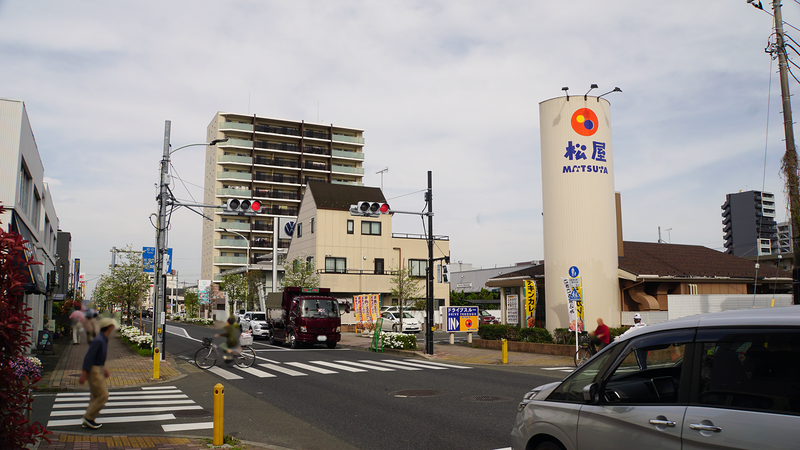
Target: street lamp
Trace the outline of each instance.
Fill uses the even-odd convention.
[[[240,236],[246,241],[247,245],[247,252],[246,277],[246,291],[245,304],[249,295],[249,277],[250,255],[250,243],[249,239],[242,234],[236,231],[227,229],[228,228],[222,228],[223,231],[235,234]]]
[[[165,357],[164,347],[166,322],[165,281],[163,271],[163,258],[167,251],[166,246],[166,235],[167,231],[166,220],[166,214],[168,203],[171,197],[168,187],[169,183],[169,170],[171,154],[181,149],[193,146],[208,146],[227,141],[227,138],[215,139],[208,143],[197,143],[189,144],[170,150],[170,143],[171,121],[167,120],[165,126],[163,154],[161,164],[159,182],[159,193],[157,198],[158,206],[158,215],[156,241],[156,252],[154,272],[154,291],[155,295],[152,334],[153,338],[153,349],[159,349],[162,361]]]

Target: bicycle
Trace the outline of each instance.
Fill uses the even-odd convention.
[[[218,345],[212,343],[212,337],[205,337],[203,340],[203,347],[196,352],[194,360],[197,367],[204,369],[208,369],[212,367],[216,364],[217,356],[220,353]],[[246,368],[251,367],[254,363],[256,358],[255,351],[248,345],[242,345],[238,354],[233,358],[233,362],[240,368]]]
[[[597,352],[594,348],[589,345],[591,339],[589,335],[584,333],[584,334],[579,335],[579,340],[580,348],[576,351],[574,359],[575,366],[578,367],[580,366],[592,357]]]

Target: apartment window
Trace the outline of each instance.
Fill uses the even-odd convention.
[[[384,259],[382,258],[376,258],[374,264],[375,270],[375,274],[381,275],[384,274]]]
[[[307,266],[307,267],[312,268],[314,267],[314,258],[313,256],[309,256],[306,258]]]
[[[330,273],[346,273],[346,258],[332,257],[325,257],[325,272]]]
[[[310,231],[313,235],[315,232],[315,218],[311,218],[310,225]]]
[[[37,189],[34,187],[33,207],[30,216],[34,229],[38,232],[40,229],[40,221],[41,201],[41,197]]]
[[[381,222],[361,221],[361,229],[362,227],[361,234],[364,235],[381,235]]]
[[[354,234],[354,221],[352,220],[347,220],[347,234]]]
[[[19,197],[18,202],[25,213],[29,216],[30,201],[32,186],[32,178],[28,171],[23,163],[20,168],[19,181]]]
[[[413,260],[413,259],[409,261],[409,276],[422,277],[426,277],[427,260]]]
[[[296,227],[297,231],[297,238],[302,237],[302,223],[297,223]]]

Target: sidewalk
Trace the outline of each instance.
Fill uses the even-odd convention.
[[[81,434],[55,433],[49,436],[51,444],[44,441],[31,448],[41,450],[71,450],[75,449],[88,450],[122,449],[155,450],[163,449],[188,450],[209,448],[208,439],[180,437],[150,437],[104,436]],[[115,331],[109,339],[107,366],[111,375],[107,382],[110,390],[150,385],[167,382],[185,376],[169,356],[160,365],[160,380],[154,380],[152,358],[139,356],[119,338]],[[78,385],[82,362],[89,345],[83,335],[80,345],[72,345],[71,336],[62,337],[54,342],[55,355],[41,355],[37,351],[35,355],[42,360],[44,367],[42,378],[36,385],[40,390],[88,390],[88,384]],[[446,362],[492,365],[501,365],[501,351],[475,348],[468,344],[434,344],[434,355],[426,355],[424,337],[418,336],[418,350],[408,351],[385,349],[383,353]],[[569,357],[517,352],[508,352],[508,366],[570,366],[574,361]],[[363,336],[358,333],[342,333],[341,347],[369,351],[372,336]],[[264,444],[246,443],[247,449],[274,448]]]

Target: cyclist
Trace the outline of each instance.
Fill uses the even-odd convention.
[[[226,341],[218,346],[221,349],[225,351],[224,358],[225,363],[230,364],[233,360],[233,356],[239,354],[241,349],[239,339],[238,328],[234,326],[235,322],[235,318],[232,316],[227,319],[227,325],[224,326],[224,333],[216,334],[215,337],[225,337]]]
[[[594,353],[603,348],[610,343],[610,330],[608,326],[604,324],[603,318],[597,318],[597,327],[594,332],[588,334],[591,336],[590,346],[593,352]]]

